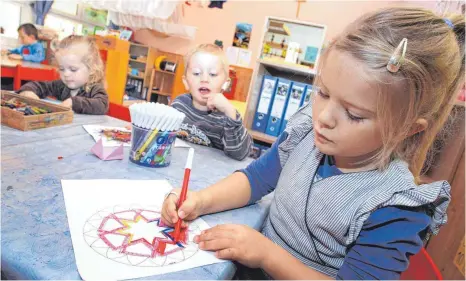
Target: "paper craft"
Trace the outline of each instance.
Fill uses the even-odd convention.
[[[116,148],[112,147],[105,147],[103,146],[102,137],[91,149],[92,152],[98,157],[102,160],[122,160],[123,158],[123,144],[120,144],[120,146]]]
[[[160,218],[160,208],[165,196],[172,188],[167,181],[147,180],[62,180],[62,186],[73,247],[78,270],[83,280],[118,280],[139,278],[178,271],[220,262],[212,253],[199,250],[197,244],[193,243],[193,236],[210,227],[201,218],[192,222],[188,229],[186,242],[174,243],[171,235],[173,228],[167,227],[162,224]],[[158,254],[157,247],[165,247],[164,255]]]
[[[131,140],[131,131],[125,128],[121,127],[115,127],[96,125],[83,125],[83,128],[93,137],[96,142],[100,139],[102,139],[102,143],[104,147],[110,147],[119,146],[123,143],[123,146],[130,146]]]
[[[187,148],[191,148],[191,146],[185,141],[181,139],[177,138],[175,142],[174,147]]]

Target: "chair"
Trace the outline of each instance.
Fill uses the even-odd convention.
[[[18,64],[15,69],[14,82],[14,90],[16,91],[20,89],[21,85],[21,81],[27,80],[36,81],[51,81],[59,79],[59,75],[56,70],[52,68],[48,69],[39,68],[31,67],[24,67],[20,64]]]
[[[107,113],[107,115],[124,121],[131,122],[130,111],[129,113],[129,108],[128,108],[124,106],[112,103],[109,103],[109,109]]]
[[[439,270],[427,252],[423,247],[420,252],[410,258],[410,263],[408,269],[400,275],[400,280],[444,280]]]

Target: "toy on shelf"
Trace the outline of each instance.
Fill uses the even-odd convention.
[[[176,70],[176,68],[177,64],[173,62],[167,60],[167,57],[162,55],[162,56],[157,57],[155,61],[155,67],[157,70],[161,70],[174,73]]]

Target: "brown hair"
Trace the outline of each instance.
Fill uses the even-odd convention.
[[[104,65],[101,58],[99,50],[95,40],[88,37],[83,36],[71,35],[61,40],[55,52],[56,56],[60,55],[60,52],[64,50],[68,50],[71,48],[79,48],[79,51],[83,51],[82,56],[83,62],[89,70],[89,77],[88,81],[85,86],[85,91],[90,91],[91,87],[97,84],[104,84]]]
[[[203,52],[211,54],[216,56],[219,57],[223,65],[224,72],[227,77],[229,73],[229,66],[228,61],[224,52],[222,48],[221,49],[218,45],[212,44],[200,44],[191,50],[185,55],[184,59],[185,69],[185,73],[187,71],[191,57],[195,54],[199,52]]]
[[[365,71],[378,90],[377,116],[382,128],[383,147],[373,159],[379,168],[384,168],[392,159],[397,158],[407,161],[411,171],[417,180],[426,161],[426,156],[435,139],[448,117],[459,89],[464,81],[464,38],[465,22],[461,15],[453,16],[447,21],[428,10],[417,8],[387,8],[363,16],[347,28],[343,34],[330,43],[324,57],[333,49],[346,52],[365,64]],[[403,38],[408,38],[406,56],[398,72],[392,73],[386,69],[388,61]],[[429,123],[426,129],[412,135],[413,127],[419,118],[424,118]]]
[[[21,25],[20,25],[17,30],[18,32],[21,30],[23,30],[24,34],[30,36],[32,35],[37,41],[38,39],[38,31],[36,27],[32,24],[30,23],[26,23]]]

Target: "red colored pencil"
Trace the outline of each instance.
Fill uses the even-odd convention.
[[[193,159],[194,153],[194,149],[190,147],[188,154],[188,156],[185,168],[183,183],[181,192],[177,207],[177,211],[181,206],[186,198],[187,193],[190,174],[192,166]],[[175,226],[174,235],[173,239],[174,238],[175,242],[178,242],[181,229],[181,226],[182,220],[180,219],[179,218]]]

